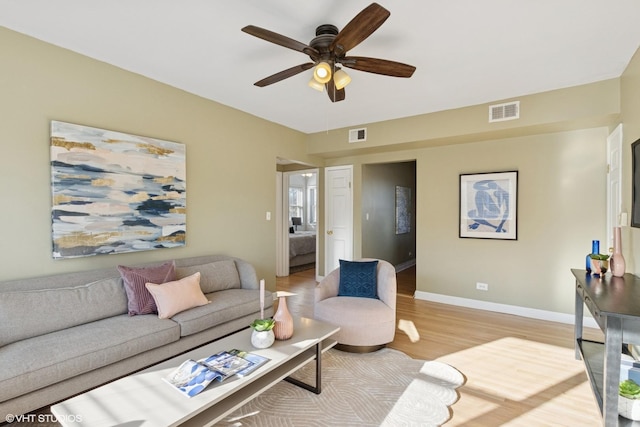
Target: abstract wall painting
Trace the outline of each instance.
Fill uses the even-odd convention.
[[[459,238],[473,238],[517,240],[517,211],[518,171],[509,171],[501,172],[460,175],[460,219]]]
[[[405,234],[410,232],[411,228],[411,188],[408,187],[396,186],[396,227],[395,234]]]
[[[107,254],[114,254],[184,246],[186,233],[186,149],[184,144],[52,120],[51,129],[52,227],[53,259],[71,258]]]

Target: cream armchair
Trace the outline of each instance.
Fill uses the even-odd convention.
[[[378,260],[377,271],[377,298],[373,298],[346,296],[338,296],[340,284],[340,268],[335,269],[324,278],[315,288],[314,318],[340,327],[340,331],[334,336],[338,343],[338,348],[346,351],[359,352],[366,352],[378,350],[394,339],[396,324],[396,302],[397,288],[395,268],[388,261]],[[371,259],[362,259],[361,261],[375,261]]]

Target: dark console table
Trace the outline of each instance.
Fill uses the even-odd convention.
[[[571,269],[576,279],[575,316],[576,358],[584,361],[587,374],[593,391],[602,413],[605,426],[640,426],[640,422],[634,422],[618,415],[618,390],[622,349],[623,343],[631,343],[640,344],[640,278],[628,273],[621,277],[614,277],[608,274],[601,278],[591,276],[584,270]],[[583,306],[588,308],[596,322],[604,333],[604,343],[583,340]]]

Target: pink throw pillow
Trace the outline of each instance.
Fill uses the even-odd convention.
[[[160,319],[169,318],[182,311],[210,303],[200,288],[200,271],[196,273],[179,280],[160,284],[146,283],[145,285],[155,301]]]

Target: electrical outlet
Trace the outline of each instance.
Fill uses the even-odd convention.
[[[489,290],[489,286],[487,283],[477,282],[476,285],[476,289],[479,290],[483,291],[487,291]]]

